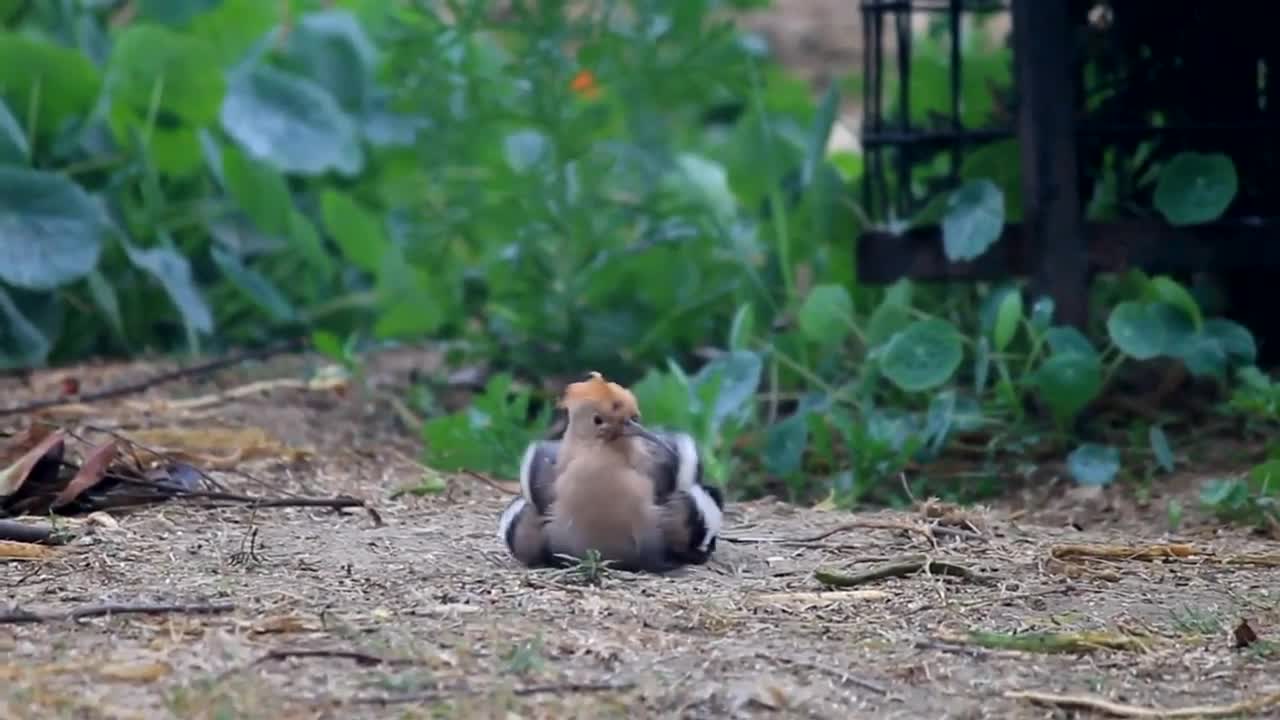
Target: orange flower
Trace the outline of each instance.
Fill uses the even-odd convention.
[[[594,74],[590,70],[582,69],[573,78],[570,84],[570,89],[576,93],[589,99],[594,99],[599,95],[600,87]]]

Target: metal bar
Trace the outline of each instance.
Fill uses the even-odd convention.
[[[898,57],[899,113],[898,132],[907,133],[911,131],[910,100],[911,33],[911,3],[907,2],[903,10],[894,15]],[[909,145],[903,145],[898,148],[896,153],[898,181],[896,189],[897,211],[900,217],[906,216],[911,205],[911,187],[912,153]]]
[[[1032,276],[1033,295],[1047,295],[1055,300],[1055,312],[1060,322],[1082,328],[1087,320],[1087,262],[1077,176],[1074,27],[1070,22],[1069,0],[1013,0],[1014,69],[1018,95],[1017,128],[1021,151],[1023,214],[1038,266]]]
[[[951,37],[951,79],[951,131],[958,132],[964,128],[961,118],[962,66],[963,61],[962,50],[962,0],[950,0],[949,26]],[[952,148],[951,161],[951,175],[953,179],[959,177],[963,149],[961,143],[955,143]]]
[[[1280,270],[1280,217],[1275,218],[1223,221],[1194,226],[1176,227],[1154,220],[1133,220],[1083,224],[1082,229],[1086,273],[1120,272],[1137,267],[1153,273],[1222,272]],[[968,262],[949,262],[942,248],[941,229],[937,226],[914,228],[902,234],[879,231],[866,232],[858,238],[858,281],[870,284],[888,284],[905,277],[918,281],[979,281],[1033,275],[1040,270],[1039,252],[1025,223],[1007,224],[999,240],[980,257]]]

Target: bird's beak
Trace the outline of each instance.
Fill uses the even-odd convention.
[[[621,430],[621,435],[628,436],[640,437],[662,446],[666,444],[663,439],[644,427],[638,422],[634,420],[628,420],[623,423]]]

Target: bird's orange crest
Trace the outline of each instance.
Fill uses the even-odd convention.
[[[606,381],[599,372],[590,371],[588,379],[568,385],[559,403],[561,407],[568,409],[583,402],[593,402],[603,408],[628,415],[639,416],[638,402],[631,392],[617,383]]]

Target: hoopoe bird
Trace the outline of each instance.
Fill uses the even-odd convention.
[[[520,467],[521,495],[509,502],[499,521],[498,535],[515,558],[529,567],[561,565],[593,548],[620,569],[660,572],[688,564],[704,564],[713,552],[722,521],[723,498],[718,488],[703,484],[702,464],[692,437],[685,433],[648,430],[639,423],[639,409],[633,393],[593,372],[587,380],[567,386],[559,405],[569,414],[563,439],[535,441],[524,452]]]

